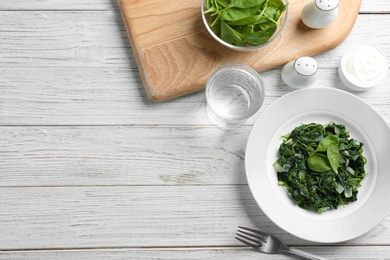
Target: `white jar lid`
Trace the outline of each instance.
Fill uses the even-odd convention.
[[[357,45],[349,48],[343,55],[338,68],[339,76],[343,84],[353,90],[360,91],[364,91],[372,88],[380,84],[384,80],[387,75],[388,69],[388,63],[383,53],[377,48],[371,45]]]

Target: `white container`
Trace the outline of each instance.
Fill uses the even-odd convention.
[[[386,78],[388,71],[388,63],[385,57],[381,51],[372,45],[358,45],[349,48],[343,55],[338,67],[339,76],[343,84],[349,88],[356,91],[366,91],[380,84]]]
[[[287,5],[286,10],[282,13],[277,22],[277,28],[270,39],[266,42],[260,45],[256,46],[236,46],[231,44],[224,41],[216,35],[210,27],[209,22],[209,15],[204,13],[206,10],[206,0],[202,0],[201,7],[201,13],[203,22],[207,30],[214,39],[221,44],[233,50],[238,51],[248,52],[249,51],[255,51],[269,44],[275,40],[282,32],[286,25],[289,13],[289,0],[282,0],[283,3]]]
[[[314,29],[322,28],[327,26],[337,19],[338,15],[338,10],[339,0],[313,0],[302,9],[301,18],[304,24],[309,27]]]
[[[312,85],[316,82],[317,78],[317,74],[318,68],[316,60],[310,57],[304,56],[297,59],[298,60],[291,61],[284,66],[281,73],[282,79],[286,84],[293,88],[298,89],[304,88]]]

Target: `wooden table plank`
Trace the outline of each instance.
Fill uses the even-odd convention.
[[[23,0],[14,0],[12,1],[0,1],[0,11],[5,10],[12,10],[16,11],[27,10],[54,10],[58,11],[67,10],[72,10],[76,11],[83,10],[118,10],[117,0],[69,0],[65,1],[61,0],[30,0],[27,2]],[[390,4],[388,0],[363,0],[361,8],[361,12],[381,13],[386,12],[386,13],[390,12]]]
[[[386,0],[374,0],[376,1],[368,0],[363,0],[360,11],[362,13],[390,13],[390,2]]]
[[[19,0],[8,1],[10,2],[0,1],[0,11],[5,10],[15,11],[38,10],[62,11],[65,10],[75,11],[86,10],[113,10],[118,9],[117,1],[113,0],[68,0],[64,1],[60,0],[44,0],[46,1],[38,0],[31,0],[27,1]]]
[[[292,236],[277,227],[261,212],[246,185],[212,186],[132,186],[74,187],[0,188],[0,220],[1,226],[0,249],[14,250],[21,249],[97,248],[122,247],[178,247],[241,246],[234,238],[235,229],[239,225],[252,226],[274,234],[287,244],[302,245],[313,244]],[[390,242],[390,233],[386,232],[390,227],[390,219],[388,215],[381,223],[364,235],[343,244],[359,246],[377,245],[388,246]]]
[[[8,11],[2,11],[0,17],[1,46],[0,51],[0,67],[20,67],[25,68],[38,67],[62,67],[83,68],[100,67],[137,69],[129,41],[119,11],[87,11],[71,12],[33,11],[17,12],[18,19],[14,19],[16,12]],[[390,24],[390,15],[381,15],[367,14],[359,16],[353,30],[344,43],[344,47],[318,56],[320,61],[324,61],[327,66],[336,66],[338,57],[341,57],[343,49],[353,44],[366,43],[382,46],[387,57],[390,57],[390,51],[385,43],[390,42],[390,36],[387,32],[387,26],[378,26],[378,24]]]
[[[61,259],[66,260],[83,259],[106,260],[122,259],[133,260],[145,259],[152,260],[192,260],[207,259],[220,260],[233,259],[248,260],[259,259],[270,260],[295,259],[291,256],[283,255],[273,255],[261,254],[253,250],[246,248],[210,248],[206,249],[198,248],[184,248],[174,249],[168,248],[162,249],[154,248],[152,249],[106,249],[84,250],[65,250],[35,251],[18,251],[0,252],[0,258],[10,260],[22,259],[26,260],[43,259]],[[338,259],[342,260],[349,259],[371,259],[382,260],[389,259],[390,251],[390,247],[376,246],[359,247],[347,246],[338,246],[318,247],[314,246],[308,247],[300,247],[296,248],[334,260]]]
[[[217,128],[207,127],[143,127],[117,126],[107,127],[85,126],[83,127],[0,127],[0,167],[1,171],[0,186],[5,187],[30,186],[126,185],[217,185],[246,184],[244,160],[247,140],[251,130],[252,126],[244,126],[226,133]]]
[[[150,125],[183,126],[194,125],[198,126],[211,125],[205,113],[205,96],[203,91],[168,102],[156,104],[147,100],[139,74],[133,71],[117,69],[73,69],[69,68],[59,69],[0,69],[0,74],[4,75],[0,80],[0,108],[1,112],[0,125],[123,125]],[[280,75],[281,68],[277,68],[260,74],[265,84],[266,97],[262,109],[245,123],[251,126],[264,110],[279,97],[293,90],[282,82]],[[386,84],[390,79],[390,72],[384,83],[368,92],[352,92],[363,99],[371,105],[390,123],[390,89]],[[331,87],[349,91],[340,81],[336,68],[328,69],[322,67],[318,73],[317,87]],[[320,66],[326,66],[325,62],[319,62]]]
[[[0,67],[66,67],[85,68],[96,67],[110,67],[137,68],[119,11],[81,11],[77,12],[55,11],[25,11],[21,12],[7,11],[2,11],[0,17],[1,46],[0,51]],[[17,14],[18,19],[14,19]]]
[[[88,126],[84,127],[0,127],[0,152],[1,156],[0,165],[0,186],[55,186],[78,185],[192,185],[246,184],[244,164],[245,147],[251,127],[244,127],[228,133],[221,132],[218,128],[201,127],[197,128],[189,127],[107,127]]]

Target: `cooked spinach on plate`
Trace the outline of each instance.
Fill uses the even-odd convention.
[[[278,25],[278,21],[281,15],[286,9],[287,5],[281,0],[206,0],[205,5],[206,9],[204,13],[209,15],[209,24],[212,31],[222,40],[230,44],[238,46],[257,46],[265,43],[270,39],[277,29]]]
[[[314,210],[320,213],[332,209],[336,209],[342,205],[346,205],[357,200],[358,189],[361,185],[361,181],[365,178],[366,174],[364,167],[367,161],[363,154],[363,143],[360,142],[350,137],[349,133],[344,125],[331,122],[325,125],[313,123],[307,124],[302,124],[294,129],[291,133],[282,136],[282,143],[279,148],[279,156],[277,160],[274,164],[274,168],[277,173],[278,185],[284,186],[292,199],[299,207],[309,210]]]

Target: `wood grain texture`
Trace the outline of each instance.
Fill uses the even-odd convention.
[[[78,68],[83,67],[87,68],[94,67],[116,67],[137,68],[131,53],[131,48],[120,15],[119,11],[89,11],[79,12],[57,11],[36,11],[2,11],[0,17],[1,46],[0,51],[0,67],[73,67]]]
[[[72,11],[89,10],[87,11],[95,10],[93,11],[108,10],[113,10],[117,9],[117,1],[113,0],[68,0],[64,1],[60,0],[30,0],[27,2],[23,0],[15,0],[11,1],[0,1],[0,11],[20,11],[41,10],[62,11],[67,10]]]
[[[233,236],[238,225],[251,226],[273,234],[289,245],[311,245],[312,243],[296,238],[277,227],[261,212],[253,198],[248,187],[244,185],[224,186],[118,186],[96,187],[68,187],[0,188],[0,220],[1,226],[0,249],[37,249],[76,248],[165,247],[243,246]],[[373,229],[359,238],[343,243],[345,245],[379,245],[388,246],[390,242],[390,220],[388,216]]]
[[[196,127],[115,127],[105,127],[88,126],[84,127],[0,127],[0,155],[3,155],[0,161],[0,186],[37,186],[102,185],[213,185],[230,184],[246,184],[244,165],[245,148],[251,127],[244,127],[228,133],[222,133],[218,128]]]
[[[105,68],[109,69],[114,68],[129,69],[138,73],[138,67],[135,61],[132,49],[119,11],[107,10],[109,11],[85,11],[79,12],[47,11],[22,11],[18,12],[6,11],[1,12],[0,19],[1,44],[0,53],[0,68],[73,68],[77,70],[81,68]],[[314,56],[322,67],[335,67],[345,49],[353,44],[369,43],[382,48],[388,58],[390,58],[390,52],[385,42],[390,42],[390,36],[387,32],[387,26],[377,26],[390,24],[390,19],[389,15],[364,14],[359,16],[351,33],[343,43],[330,51]],[[13,18],[17,15],[18,19]]]
[[[97,68],[74,69],[70,68],[50,68],[46,69],[34,68],[24,68],[0,69],[0,73],[4,76],[0,80],[0,108],[1,112],[0,125],[94,125],[125,125],[172,126],[207,126],[211,124],[206,114],[205,107],[206,102],[203,91],[167,102],[155,103],[148,101],[138,72],[130,70]],[[283,83],[280,77],[281,68],[276,68],[260,74],[265,84],[266,97],[263,106],[259,112],[244,124],[252,125],[271,103],[281,96],[294,90]],[[320,69],[315,87],[330,87],[349,91],[340,81],[336,68],[327,69],[322,67],[334,67],[338,63],[326,61],[342,53],[346,46],[342,45],[331,53],[318,57]],[[351,92],[371,104],[390,124],[390,89],[386,84],[390,79],[390,72],[384,83],[368,92]],[[358,37],[354,37],[347,41],[350,45]],[[390,50],[383,48],[390,58]],[[384,34],[386,39],[390,40],[390,34]]]
[[[0,11],[17,11],[36,10],[65,11],[63,10],[76,11],[93,11],[100,10],[98,11],[111,10],[119,10],[117,0],[69,0],[65,1],[61,0],[29,0],[27,5],[25,0],[15,0],[11,1],[0,1]],[[387,0],[362,0],[362,4],[359,12],[368,13],[390,13],[390,2]]]
[[[362,3],[360,11],[362,13],[373,13],[386,14],[390,14],[390,2],[385,0],[374,1],[370,0],[363,0]]]
[[[250,52],[240,52],[231,50],[215,41],[207,31],[201,19],[200,12],[200,0],[186,1],[178,5],[176,0],[166,1],[162,6],[158,0],[141,1],[133,0],[119,0],[121,11],[148,97],[154,101],[163,101],[203,89],[208,78],[213,70],[223,64],[238,61],[249,65],[259,72],[282,65],[301,56],[312,56],[332,49],[339,45],[348,35],[352,29],[359,11],[361,0],[340,0],[338,19],[329,26],[322,29],[310,29],[301,22],[301,12],[307,1],[303,0],[290,1],[288,21],[281,35],[273,42],[258,50]]]
[[[261,212],[250,193],[243,170],[245,142],[254,122],[265,109],[278,98],[292,91],[280,80],[280,67],[260,73],[266,84],[267,97],[261,111],[243,126],[228,134],[209,123],[204,110],[205,98],[202,92],[160,103],[151,103],[147,98],[116,0],[16,0],[0,2],[0,259],[245,259],[293,259],[289,256],[262,255],[243,247],[233,238],[237,224],[257,227],[274,234],[287,243],[332,259],[390,259],[390,215],[365,235],[349,242],[331,246],[321,246],[295,238],[277,227]],[[337,74],[337,64],[346,48],[355,44],[367,43],[379,46],[390,61],[388,24],[390,24],[390,0],[363,0],[358,18],[350,35],[336,48],[314,56],[320,67],[317,86],[343,89]],[[351,92],[365,100],[390,123],[390,75],[384,84],[368,92]]]
[[[274,260],[291,260],[293,256],[283,255],[277,255],[260,254],[253,250],[246,248],[240,248],[232,247],[230,248],[182,248],[174,249],[170,248],[160,249],[155,248],[151,249],[106,249],[84,250],[65,250],[35,251],[16,251],[0,252],[0,258],[10,260],[23,259],[27,260],[50,259],[54,260],[59,259],[67,260],[82,259],[107,260],[114,260],[118,259],[135,260],[143,259],[150,260],[197,260],[202,259],[223,260],[230,259],[251,260],[255,259]],[[300,246],[296,248],[324,257],[336,260],[338,259],[343,260],[347,259],[364,260],[370,259],[383,260],[388,260],[390,253],[389,247],[377,246],[358,247],[350,246],[329,246],[325,248],[313,246],[307,247]]]

